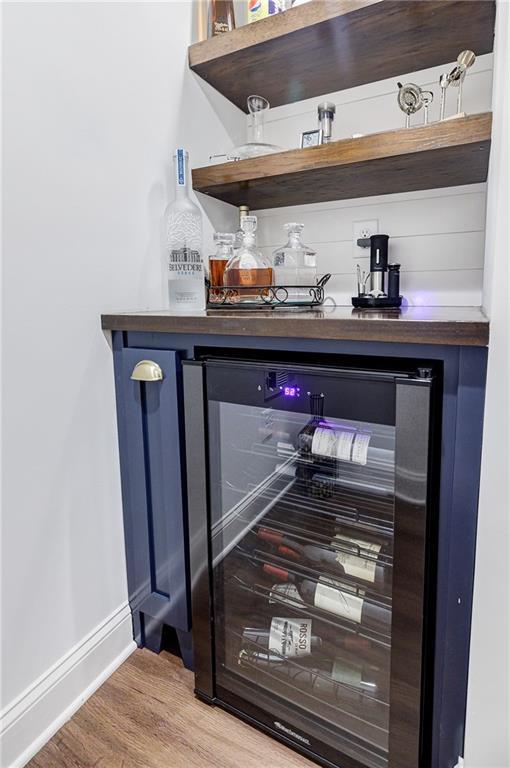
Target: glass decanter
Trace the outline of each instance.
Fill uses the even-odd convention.
[[[270,259],[263,255],[257,247],[256,238],[257,216],[244,216],[241,225],[243,232],[243,240],[240,248],[229,261],[224,271],[224,286],[238,289],[232,294],[231,300],[243,302],[264,302],[269,295],[269,291],[260,290],[261,287],[273,285],[273,271]]]
[[[209,256],[209,262],[210,280],[211,286],[223,286],[223,281],[225,269],[228,262],[233,257],[233,245],[235,237],[233,233],[220,233],[218,232],[214,234],[214,241],[216,245],[216,254]]]
[[[287,289],[288,301],[306,301],[312,298],[308,289],[300,289],[299,286],[315,286],[317,278],[316,259],[316,253],[302,242],[301,235],[305,225],[298,223],[292,222],[284,225],[288,238],[287,244],[273,251],[274,280],[276,286],[294,286]]]
[[[282,147],[268,143],[264,141],[264,132],[265,118],[270,106],[268,100],[261,96],[253,95],[248,97],[247,102],[248,109],[251,119],[251,125],[248,131],[248,142],[233,149],[228,155],[228,160],[240,160],[283,151]]]

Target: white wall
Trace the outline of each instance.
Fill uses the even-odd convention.
[[[158,221],[166,203],[171,151],[177,145],[186,146],[197,164],[206,163],[210,144],[220,151],[238,140],[246,122],[241,112],[203,85],[187,69],[186,49],[192,34],[191,3],[7,3],[4,7],[3,43],[4,133],[4,248],[3,336],[4,398],[3,451],[4,457],[2,583],[2,693],[4,740],[2,765],[9,766],[96,677],[130,648],[131,628],[125,605],[126,589],[111,349],[99,328],[101,311],[161,306]],[[233,209],[209,202],[206,210],[214,222],[205,228],[226,226],[222,211]],[[52,700],[47,691],[55,682],[62,694]],[[100,664],[94,641],[102,640]],[[79,673],[69,673],[79,659]]]
[[[209,154],[226,150],[242,138],[244,116],[186,70],[186,48],[192,37],[192,10],[189,2],[175,3],[8,3],[4,5],[4,220],[3,365],[4,369],[2,599],[2,695],[4,738],[2,766],[22,764],[35,748],[94,685],[130,648],[130,624],[125,607],[126,595],[111,352],[99,329],[99,312],[117,309],[156,307],[160,304],[158,221],[168,196],[170,150],[179,144],[189,147],[194,164],[206,164]],[[309,243],[321,248],[326,267],[334,272],[337,299],[348,300],[355,261],[349,252],[352,221],[373,211],[393,238],[405,271],[402,285],[412,301],[432,303],[479,303],[481,287],[484,185],[262,213],[261,241],[267,249],[282,243],[278,225],[290,217],[305,220]],[[402,118],[394,103],[394,83],[389,81],[338,94],[337,136],[399,126]],[[502,678],[497,669],[484,679],[486,633],[475,620],[472,669],[473,679],[467,748],[471,746],[474,768],[486,768],[483,739],[492,722],[488,683]],[[315,100],[272,110],[269,139],[295,145],[301,129],[315,125]],[[477,575],[477,605],[485,604],[484,622],[490,619],[488,567],[493,530],[488,528],[494,507],[485,496]],[[490,99],[491,57],[482,57],[465,85],[467,111],[487,110]],[[206,213],[206,240],[231,222],[232,209],[201,197]],[[420,85],[437,79],[436,71],[415,78]],[[498,420],[489,410],[487,425]]]
[[[283,224],[287,221],[300,221],[305,224],[304,237],[306,243],[318,251],[318,271],[332,274],[327,291],[340,304],[348,304],[356,288],[355,269],[357,261],[368,271],[368,250],[361,257],[358,249],[353,249],[353,222],[378,219],[380,232],[390,233],[391,260],[402,264],[401,281],[402,292],[411,305],[480,305],[482,296],[486,198],[485,183],[460,187],[270,210],[259,211],[261,243],[269,253],[283,242]],[[405,119],[397,104],[396,78],[377,82],[270,110],[267,122],[266,140],[287,149],[298,146],[301,131],[317,127],[317,104],[322,100],[332,101],[337,107],[333,137],[340,140],[356,133],[370,133],[402,127]],[[491,110],[492,68],[492,53],[478,58],[467,76],[464,91],[464,109],[470,114]],[[441,66],[415,73],[402,73],[401,82],[413,82],[434,92],[435,98],[430,111],[430,120],[437,120],[439,111],[438,76],[449,67]],[[448,95],[448,115],[455,111],[455,92],[453,87]],[[423,111],[412,117],[412,123],[420,124],[423,119]]]
[[[486,264],[484,287],[484,303],[491,322],[480,497],[467,715],[465,753],[466,768],[508,768],[510,764],[510,585],[509,552],[510,540],[509,440],[509,404],[510,386],[509,365],[510,319],[508,295],[508,218],[510,211],[510,54],[508,46],[510,35],[510,6],[501,2],[497,8],[495,64],[493,140],[488,189]]]

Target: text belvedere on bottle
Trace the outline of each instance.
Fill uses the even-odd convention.
[[[190,199],[188,193],[188,153],[179,147],[174,154],[175,186],[175,201],[168,207],[165,218],[165,252],[163,282],[164,297],[170,309],[180,312],[204,310],[205,306],[205,292],[204,265],[202,255],[202,219],[200,209]]]

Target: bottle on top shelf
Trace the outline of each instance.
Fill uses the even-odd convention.
[[[391,627],[391,610],[349,590],[349,586],[338,582],[327,577],[322,577],[317,581],[299,576],[275,565],[266,563],[262,566],[265,574],[286,585],[288,591],[273,589],[269,600],[273,597],[275,602],[285,602],[299,608],[301,603],[315,607],[380,634],[389,635]],[[300,600],[296,601],[296,592]],[[294,591],[288,588],[294,586]]]
[[[285,11],[285,0],[248,0],[248,19],[249,23],[260,20],[269,16]]]
[[[174,153],[175,179],[175,201],[168,206],[165,217],[165,254],[163,281],[164,297],[167,306],[176,311],[190,311],[203,310],[205,306],[205,278],[202,254],[202,219],[200,209],[190,199],[188,193],[188,153],[179,147]]]
[[[383,565],[379,558],[383,545],[365,541],[341,534],[336,534],[331,544],[331,549],[312,543],[302,543],[280,532],[270,528],[260,527],[257,532],[258,537],[263,540],[277,545],[278,553],[296,562],[307,562],[311,565],[325,567],[331,572],[371,584],[380,589],[389,590],[391,586],[391,568]]]
[[[235,20],[233,0],[209,0],[208,19],[208,37],[213,37],[231,31],[235,28]]]
[[[256,241],[257,216],[244,216],[241,223],[243,234],[243,241],[241,246],[226,265],[224,276],[224,285],[230,287],[237,288],[237,297],[240,302],[247,301],[251,302],[256,301],[264,302],[264,291],[259,291],[259,288],[273,285],[273,270],[269,259],[258,249]]]

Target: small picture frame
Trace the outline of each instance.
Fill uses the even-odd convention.
[[[307,148],[321,145],[323,142],[323,133],[322,129],[318,128],[314,130],[306,131],[301,133],[301,137],[300,148]]]

